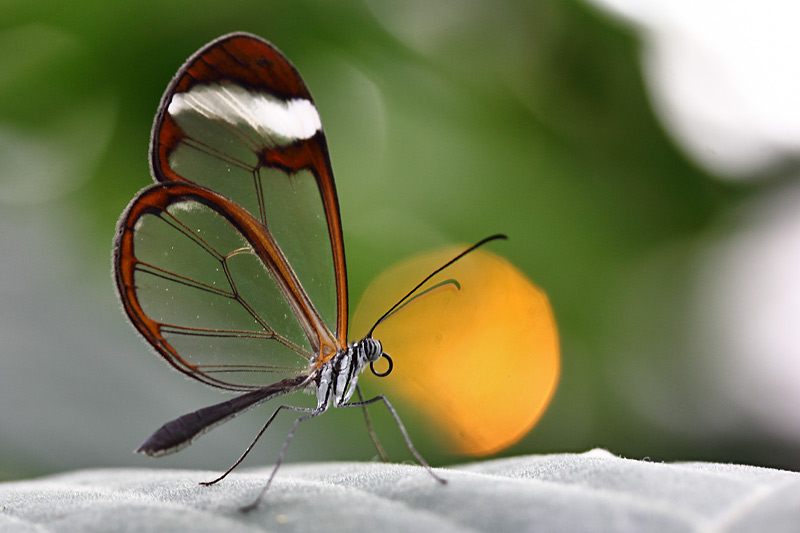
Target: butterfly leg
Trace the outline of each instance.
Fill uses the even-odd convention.
[[[366,425],[368,433],[376,448],[383,462],[387,462],[389,461],[388,457],[379,441],[376,433],[372,425],[367,406],[368,405],[363,403],[363,397],[361,391],[360,386],[356,385],[356,391],[360,404],[361,402]]]
[[[434,473],[431,467],[418,451],[414,447],[408,434],[398,414],[387,398],[383,395],[379,395],[366,401],[352,402],[343,404],[336,407],[365,407],[375,402],[382,401],[393,418],[401,432],[407,447],[417,460],[435,480],[445,485],[447,481]]]
[[[294,406],[281,405],[276,410],[267,424],[274,418],[279,410],[283,408],[295,411],[302,411],[310,413],[299,417],[295,420],[288,433],[285,439],[274,467],[266,483],[253,502],[240,508],[241,512],[249,512],[253,510],[258,506],[271,485],[274,477],[282,463],[285,454],[298,426],[300,422],[316,417],[323,413],[327,410],[327,405],[315,408],[302,408]],[[264,432],[265,427],[259,435]]]
[[[264,433],[274,420],[281,409],[285,409],[295,411],[312,412],[317,409],[305,408],[287,405],[280,405],[273,413],[246,449],[234,464],[230,467],[221,475],[217,478],[211,481],[198,483],[201,485],[207,486],[212,485],[222,480],[236,468],[246,457]]]

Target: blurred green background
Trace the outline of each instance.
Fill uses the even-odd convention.
[[[213,432],[187,450],[156,462],[130,453],[162,422],[225,397],[179,376],[150,352],[124,320],[110,280],[110,248],[117,218],[136,191],[150,183],[146,154],[152,120],[163,90],[182,62],[205,42],[235,29],[253,32],[275,43],[300,70],[316,99],[327,135],[341,203],[351,288],[351,312],[370,279],[391,264],[414,253],[503,231],[512,239],[494,246],[548,292],[559,324],[564,366],[554,402],[538,426],[507,454],[583,451],[597,446],[634,459],[726,461],[800,469],[800,429],[771,406],[782,401],[768,385],[749,387],[726,377],[730,353],[701,334],[716,311],[699,285],[718,274],[701,262],[728,236],[749,230],[745,207],[797,184],[797,159],[769,169],[757,180],[726,181],[693,163],[664,131],[652,109],[643,76],[637,32],[594,7],[578,0],[437,2],[317,1],[231,1],[49,2],[5,0],[0,8],[0,273],[3,294],[0,363],[0,480],[77,468],[105,466],[190,467],[222,470],[235,460],[260,427],[268,408],[257,409]],[[341,410],[300,428],[287,460],[371,459],[375,454],[357,410]],[[417,446],[433,464],[444,465],[466,460],[449,455],[405,413]],[[379,434],[394,460],[411,459],[385,413],[374,410]],[[268,433],[246,464],[272,464],[289,418]],[[786,360],[796,365],[797,346]]]

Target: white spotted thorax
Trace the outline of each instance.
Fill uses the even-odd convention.
[[[316,392],[318,404],[317,409],[330,406],[339,407],[348,402],[351,398],[355,391],[359,374],[371,363],[378,361],[383,354],[382,345],[379,341],[371,337],[365,337],[362,341],[349,344],[347,349],[339,352],[322,366],[319,371]]]

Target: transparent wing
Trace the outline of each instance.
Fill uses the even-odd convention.
[[[275,374],[285,377],[308,373],[309,365],[336,348],[336,340],[314,307],[287,259],[268,230],[247,211],[216,192],[190,183],[173,182],[154,185],[140,192],[123,214],[118,227],[113,261],[115,278],[119,295],[129,319],[150,344],[174,367],[192,377],[210,385],[229,390],[251,390],[277,380]]]
[[[265,226],[293,268],[319,314],[334,330],[338,346],[346,346],[348,311],[345,260],[337,198],[324,134],[311,94],[297,71],[285,57],[269,43],[253,35],[238,33],[224,36],[203,47],[183,65],[165,92],[153,127],[150,156],[153,175],[158,182],[186,181],[202,185],[226,197],[243,208]]]

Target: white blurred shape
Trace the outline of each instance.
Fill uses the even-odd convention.
[[[693,323],[699,327],[697,334],[705,352],[714,355],[715,373],[731,403],[744,407],[773,431],[790,438],[800,439],[800,344],[800,186],[796,186],[762,199],[747,211],[741,224],[745,229],[721,242],[702,257],[697,282],[697,316]]]
[[[777,164],[784,158],[797,158],[800,154],[800,36],[796,24],[800,17],[800,2],[775,0],[756,3],[743,1],[685,0],[593,0],[599,4],[640,27],[644,44],[643,67],[655,107],[665,126],[692,157],[710,170],[731,178],[744,177]]]

